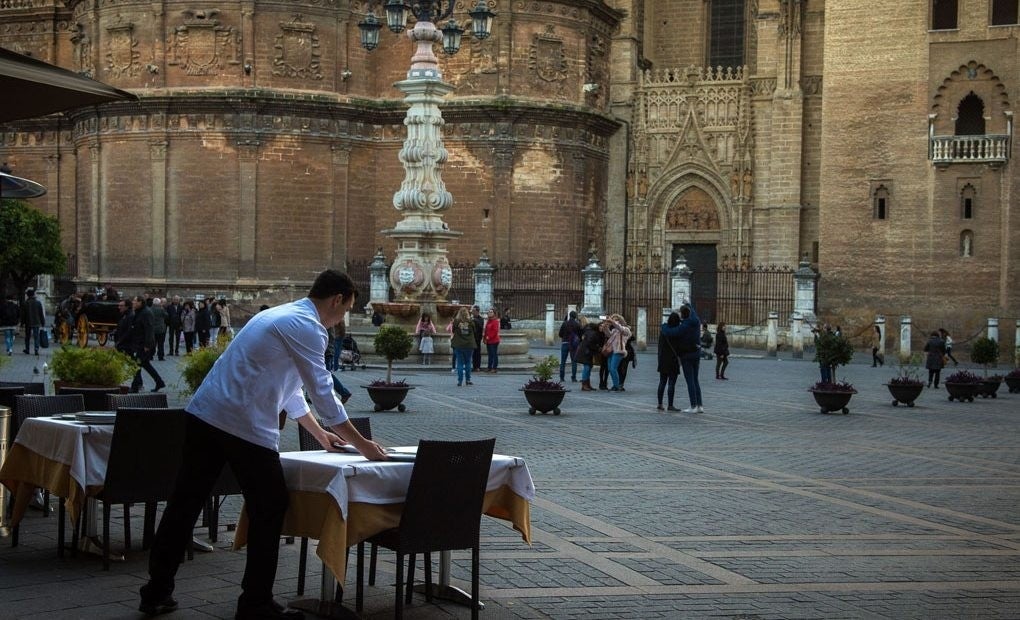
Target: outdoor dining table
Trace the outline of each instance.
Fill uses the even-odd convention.
[[[324,565],[319,599],[297,606],[321,615],[329,615],[338,610],[331,604],[336,581],[343,583],[346,575],[348,548],[380,532],[399,525],[414,462],[398,461],[369,461],[360,455],[320,451],[281,452],[281,462],[289,494],[289,503],[282,534],[320,540],[316,552]],[[535,497],[534,483],[525,461],[519,457],[493,454],[483,505],[483,514],[510,522],[526,543],[531,544],[530,519],[530,503]],[[444,551],[440,556],[439,578],[434,588],[438,596],[470,603],[470,597],[449,585],[450,553]],[[235,549],[246,544],[247,518],[242,510],[235,536]],[[393,448],[401,452],[413,452],[417,448]]]
[[[104,484],[114,425],[76,422],[71,414],[54,417],[29,418],[24,421],[0,468],[0,482],[14,493],[15,497],[11,520],[12,526],[19,523],[36,488],[42,488],[57,496],[65,498],[65,506],[72,519],[76,519],[87,497],[95,495]]]

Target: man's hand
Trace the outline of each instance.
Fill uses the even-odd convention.
[[[343,445],[346,443],[337,435],[327,430],[323,430],[321,436],[316,437],[317,440],[326,451],[335,453],[344,451],[343,450],[334,446],[334,444],[338,445]]]

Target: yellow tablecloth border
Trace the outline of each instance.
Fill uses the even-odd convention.
[[[70,474],[70,466],[44,457],[20,444],[15,443],[10,449],[0,469],[0,482],[14,493],[15,500],[12,512],[11,525],[16,525],[20,522],[31,499],[35,488],[46,489],[52,494],[65,499],[65,508],[74,523],[86,496],[86,492]],[[98,493],[102,486],[89,488],[92,494]]]

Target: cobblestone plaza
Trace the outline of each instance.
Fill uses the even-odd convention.
[[[470,439],[496,436],[496,452],[525,456],[539,493],[532,507],[533,545],[529,548],[505,522],[483,518],[481,618],[1015,618],[1020,616],[1020,449],[1017,445],[1020,396],[1000,391],[999,398],[966,403],[948,402],[945,391],[926,390],[915,408],[894,407],[883,384],[894,371],[858,363],[840,371],[861,391],[852,399],[850,415],[821,415],[806,390],[817,378],[817,366],[806,361],[735,356],[726,382],[712,380],[712,368],[702,368],[705,414],[665,414],[655,411],[655,357],[642,352],[621,393],[571,391],[559,416],[529,416],[520,388],[525,373],[476,374],[473,386],[458,388],[449,372],[396,371],[417,387],[407,398],[408,412],[373,412],[361,386],[382,373],[372,368],[339,374],[356,395],[349,404],[351,415],[371,415],[374,435],[387,445],[413,444],[420,438]],[[94,557],[56,559],[56,519],[31,510],[23,523],[20,546],[12,549],[8,538],[0,539],[0,616],[7,618],[136,618],[137,590],[144,579],[146,554],[137,549],[142,518],[134,519],[136,548],[106,574]],[[232,533],[222,531],[215,550],[182,565],[177,592],[182,607],[173,618],[232,617],[246,554],[229,550]],[[364,618],[391,617],[393,554],[380,552],[380,580],[369,590]],[[282,544],[276,595],[281,600],[295,599],[299,545]],[[468,609],[416,599],[405,611],[408,618],[469,617]],[[34,357],[17,355],[3,373],[5,380],[31,380]],[[470,555],[454,553],[453,579],[463,585],[469,575]],[[171,386],[178,375],[174,361],[156,362]],[[234,497],[225,506],[222,521],[234,522],[241,503]],[[319,562],[310,560],[309,591],[317,591]],[[297,449],[297,430],[286,428],[283,449]],[[678,385],[677,405],[686,407],[686,392]],[[121,542],[120,521],[112,527],[115,546]]]

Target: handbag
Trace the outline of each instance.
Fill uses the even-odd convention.
[[[613,336],[609,336],[599,352],[606,358],[609,358],[614,352],[612,344],[612,340]]]
[[[39,348],[49,348],[49,334],[45,328],[41,328],[39,332]]]

